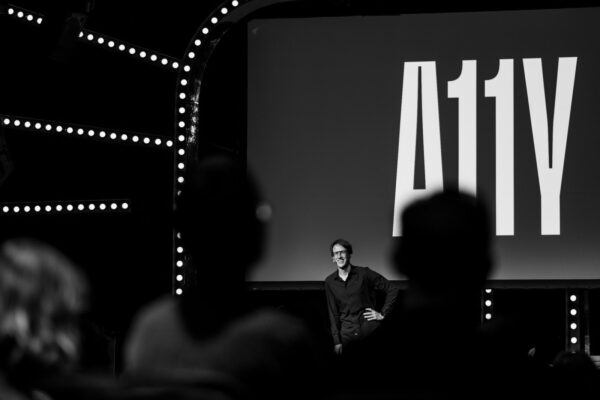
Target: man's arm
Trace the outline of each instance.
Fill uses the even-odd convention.
[[[335,299],[334,295],[330,287],[326,281],[325,283],[325,291],[326,295],[328,312],[330,323],[330,329],[333,339],[335,345],[341,345],[341,341],[340,337],[339,330],[340,321],[338,308]]]
[[[382,308],[381,313],[384,317],[392,310],[396,301],[399,291],[399,289],[393,286],[392,283],[380,274],[374,271],[369,269],[370,273],[370,279],[374,290],[385,294],[385,299],[384,304]]]

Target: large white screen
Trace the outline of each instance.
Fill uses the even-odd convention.
[[[487,201],[495,225],[511,225],[511,218],[502,217],[496,224],[496,210],[510,208],[510,190],[514,190],[513,234],[497,236],[495,245],[496,263],[493,279],[600,279],[600,132],[600,59],[598,47],[600,9],[578,9],[428,14],[390,16],[269,19],[252,20],[248,25],[248,160],[274,210],[265,259],[249,279],[256,281],[320,281],[336,267],[329,260],[328,246],[335,238],[344,237],[355,245],[354,264],[369,266],[391,279],[401,279],[387,260],[392,237],[397,174],[415,173],[415,188],[431,187],[424,174],[436,166],[423,154],[435,154],[435,147],[423,142],[422,110],[434,107],[438,112],[444,186],[456,186],[459,179],[459,100],[448,95],[448,81],[474,79],[472,88],[461,89],[466,117],[476,121],[476,192]],[[397,170],[401,113],[418,114],[414,171]],[[549,193],[559,185],[558,208],[551,209],[546,194],[546,234],[542,234],[540,174]],[[403,95],[411,67],[417,72],[411,82],[417,85],[416,112]],[[512,125],[515,141],[500,152],[496,144],[506,140]],[[463,68],[463,61],[474,61],[476,72],[470,76]],[[539,147],[534,146],[531,114],[538,127]],[[559,137],[566,137],[563,166],[561,171]],[[427,111],[426,135],[433,135],[431,111]],[[553,123],[567,118],[560,134]],[[561,89],[555,111],[557,81]],[[543,119],[550,131],[543,136]],[[546,159],[552,159],[552,165],[544,165],[543,151]],[[496,119],[506,127],[496,130]],[[499,74],[501,61],[508,68]],[[437,96],[432,100],[432,84]],[[574,79],[569,98],[570,79]]]

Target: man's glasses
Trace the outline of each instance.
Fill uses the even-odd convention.
[[[349,253],[345,250],[341,251],[333,252],[333,256],[336,257],[338,257],[342,255],[346,255]]]

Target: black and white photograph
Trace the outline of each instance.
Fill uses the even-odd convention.
[[[600,393],[600,73],[600,6],[594,2],[406,2],[383,0],[174,0],[167,2],[100,0],[0,0],[0,400],[339,400],[508,399],[592,399]]]

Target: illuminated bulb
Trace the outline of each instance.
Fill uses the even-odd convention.
[[[56,131],[60,133],[60,131],[61,133],[63,129],[62,126],[58,126],[54,129],[56,129]]]
[[[147,54],[145,51],[141,51],[139,54],[139,55],[141,58],[145,58]]]
[[[50,124],[46,124],[45,129],[47,131],[48,131],[52,130],[52,126]]]
[[[103,203],[102,202],[99,206],[100,211],[101,210],[105,210],[106,209],[106,205]]]
[[[110,139],[115,140],[117,138],[117,134],[113,132],[110,134]]]
[[[122,203],[122,209],[128,209],[129,206],[128,203]]]
[[[10,124],[10,119],[6,118],[3,120],[4,125],[5,124],[6,125]]]
[[[219,20],[215,17],[213,17],[212,19],[211,17],[211,22],[212,24],[216,24],[218,21]]]
[[[185,136],[183,135],[179,135],[178,138],[179,141],[181,142],[185,141]]]
[[[577,324],[575,323],[571,323],[570,325],[570,329],[572,330],[576,330],[577,328]]]
[[[2,209],[4,213],[8,213],[10,210],[10,208],[6,206],[4,206],[3,209]]]
[[[200,39],[196,39],[194,42],[195,46],[199,46],[201,45],[201,41]]]
[[[60,205],[58,205],[55,207],[56,211],[60,211],[58,212],[62,211],[63,207]]]
[[[128,137],[127,136],[126,134],[122,134],[121,136],[121,140],[126,141]]]
[[[73,205],[69,204],[66,206],[67,211],[73,211],[74,208]]]
[[[192,68],[188,65],[186,65],[185,67],[184,65],[184,70],[185,72],[189,72],[191,69]]]
[[[487,307],[491,307],[492,304],[491,300],[487,300],[486,299],[485,304]]]
[[[176,69],[179,67],[179,63],[177,62],[173,62],[172,65],[173,68]]]
[[[176,266],[179,267],[183,267],[183,261],[180,260],[176,262]]]
[[[88,34],[87,37],[88,40],[91,41],[95,38],[94,37],[92,34]]]
[[[179,163],[178,166],[179,169],[183,170],[184,168],[184,163]]]
[[[221,11],[222,14],[227,14],[228,11],[227,8],[222,8]]]
[[[120,44],[118,47],[118,48],[120,51],[124,51],[126,47],[124,46],[126,45]]]
[[[95,131],[91,129],[88,131],[88,135],[91,137],[93,137],[95,135]]]
[[[177,253],[181,254],[182,252],[183,254],[183,247],[177,247]]]
[[[50,212],[52,209],[53,208],[49,205],[48,204],[45,208],[46,213],[47,212]]]
[[[95,209],[95,205],[93,204],[89,204],[88,209],[92,211]]]
[[[132,139],[133,142],[137,143],[139,141],[139,137],[137,136],[133,136]]]
[[[72,131],[74,131],[72,127],[69,127],[65,130],[68,131],[66,132],[70,134],[74,132]]]
[[[34,208],[35,212],[39,212],[41,211],[41,207],[38,205],[37,204]]]
[[[179,98],[183,100],[184,99],[186,98],[186,94],[184,93],[180,93],[179,96]]]
[[[132,47],[132,48],[129,49],[129,54],[134,55],[136,53],[136,49]]]
[[[117,204],[115,203],[111,203],[110,207],[112,210],[116,210],[117,208]]]
[[[21,122],[19,120],[15,120],[13,124],[15,125],[13,126],[20,126]]]
[[[32,21],[33,20],[33,16],[30,14],[29,15],[28,14],[26,18],[28,21]]]
[[[180,121],[178,125],[180,128],[184,128],[185,127],[185,123],[184,121]]]
[[[84,130],[80,128],[77,130],[77,134],[79,135],[83,135],[84,131]]]
[[[157,61],[157,56],[154,54],[153,53],[150,57],[151,61],[155,61],[153,62]]]
[[[84,36],[83,30],[82,32],[81,30],[78,36],[79,38],[83,38]]]
[[[237,0],[233,0],[232,2],[232,6],[235,7],[236,7],[240,4],[239,3]]]
[[[182,295],[183,292],[181,288],[179,288],[176,290],[176,294],[178,295]]]
[[[104,131],[100,131],[99,133],[99,137],[104,138],[106,136],[106,132]]]
[[[187,81],[186,79],[182,79],[180,82],[180,83],[182,86],[186,86],[188,82]]]
[[[41,129],[41,125],[40,123],[36,123],[34,127],[38,130]]]
[[[575,309],[571,309],[570,312],[571,315],[574,316],[577,314],[577,310]]]
[[[149,144],[150,143],[150,139],[147,137],[146,136],[143,140],[143,141],[145,144]]]
[[[188,55],[189,58],[192,59],[195,57],[195,53],[193,52],[189,52]]]
[[[13,8],[9,8],[8,10],[8,14],[11,15],[15,14],[14,13],[14,9]]]
[[[182,156],[185,154],[185,150],[183,149],[179,149],[178,153],[181,157]]]
[[[493,316],[489,313],[487,313],[486,312],[485,317],[486,320],[490,320],[492,317]]]
[[[574,295],[572,295],[571,294],[570,299],[571,302],[575,302],[577,299],[578,298]]]
[[[572,337],[571,340],[570,340],[572,344],[576,344],[578,340],[577,339],[576,337]]]
[[[31,209],[30,206],[26,206],[22,209],[27,213],[30,212]]]
[[[161,140],[162,139],[157,139],[159,138],[155,139],[155,143],[156,145],[160,145],[162,143]]]
[[[30,128],[31,127],[31,123],[29,121],[25,121],[24,125],[26,128]]]
[[[43,20],[40,16],[40,18],[38,18],[36,22],[39,24],[40,24],[44,21]]]
[[[85,207],[84,206],[83,204],[79,204],[78,207],[77,207],[79,211],[83,211]]]
[[[181,232],[177,232],[176,237],[179,239],[181,239]]]
[[[202,31],[202,33],[206,35],[206,33],[207,35],[209,31],[208,28],[203,28]]]
[[[108,42],[108,46],[109,48],[113,48],[115,46],[115,42],[111,40],[111,41]]]
[[[17,213],[21,210],[20,209],[18,206],[15,206],[13,209],[14,212]]]
[[[163,65],[167,65],[168,64],[168,60],[165,58],[164,57],[161,61],[162,66]]]
[[[20,10],[17,14],[18,19],[19,18],[22,18],[24,15],[25,14],[21,11]]]
[[[179,111],[180,114],[184,114],[185,113],[185,109],[184,107],[180,107],[178,111]]]
[[[178,177],[178,181],[179,183],[183,183],[184,181],[184,177],[180,177],[182,176]]]
[[[176,276],[176,280],[180,282],[183,280],[183,276],[179,274],[179,275]]]
[[[490,289],[485,289],[485,292],[489,294],[493,291]]]
[[[171,147],[173,146],[173,142],[170,140],[169,139],[166,143],[167,147]]]
[[[99,37],[97,40],[98,44],[103,44],[105,40],[103,39],[105,38]]]

